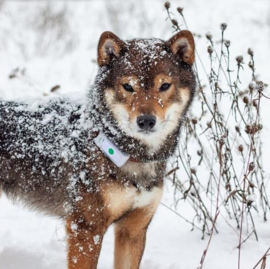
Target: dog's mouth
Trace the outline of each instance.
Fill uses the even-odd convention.
[[[138,130],[138,134],[139,133],[147,135],[157,132],[154,130]]]

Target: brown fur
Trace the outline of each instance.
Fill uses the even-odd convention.
[[[115,232],[116,236],[115,241],[115,268],[131,268],[129,269],[138,268],[144,248],[145,240],[145,234],[148,226],[160,201],[162,190],[162,185],[157,188],[158,194],[148,205],[141,208],[132,209],[132,205],[134,201],[130,200],[128,189],[121,184],[109,181],[100,185],[100,189],[99,196],[90,196],[86,194],[81,201],[76,206],[77,211],[68,218],[67,222],[68,246],[69,244],[68,259],[69,268],[78,268],[82,269],[87,268],[96,268],[99,254],[103,237],[109,225],[116,223]],[[98,244],[94,239],[98,234]],[[117,202],[111,203],[117,196]],[[130,267],[126,267],[127,261]],[[137,190],[134,192],[138,193],[141,192]]]
[[[124,42],[112,33],[108,32],[103,33],[100,39],[98,49],[98,61],[100,68],[95,83],[95,87],[90,94],[91,106],[83,108],[67,100],[53,101],[36,111],[32,112],[28,110],[29,105],[12,102],[0,102],[0,169],[0,188],[11,198],[22,201],[34,208],[52,215],[56,215],[65,219],[68,238],[68,269],[96,269],[103,237],[109,225],[115,223],[115,255],[114,268],[119,269],[138,269],[144,251],[147,229],[161,198],[167,159],[173,154],[177,145],[181,122],[193,98],[196,85],[192,67],[194,61],[195,47],[191,33],[183,30],[166,42],[154,39],[136,39]],[[122,168],[116,167],[92,141],[101,130],[120,149],[132,157]],[[130,129],[137,126],[135,121],[142,115],[154,115],[157,119],[157,130],[148,135]],[[89,129],[83,129],[89,117],[94,122]],[[125,91],[124,84],[132,84],[133,92]],[[46,124],[40,124],[52,114],[57,115]],[[159,90],[164,83],[170,84],[170,88],[165,91]],[[41,141],[45,145],[43,151],[39,151]],[[62,155],[66,150],[68,157]],[[63,148],[57,146],[63,143]],[[126,128],[126,122],[130,125]]]

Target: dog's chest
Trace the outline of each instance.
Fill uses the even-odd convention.
[[[104,194],[105,205],[111,216],[115,219],[120,218],[124,213],[140,208],[145,208],[151,210],[151,208],[156,206],[159,202],[162,194],[162,187],[153,187],[150,191],[144,190],[139,190],[134,187],[115,188],[112,186],[108,188]]]

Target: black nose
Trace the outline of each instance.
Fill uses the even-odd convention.
[[[137,119],[137,123],[140,129],[147,131],[145,130],[152,130],[156,123],[156,117],[151,115],[145,115],[143,116],[139,116]]]

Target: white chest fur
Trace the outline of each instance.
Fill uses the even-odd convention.
[[[162,193],[162,187],[155,187],[150,191],[142,190],[140,191],[134,187],[113,188],[115,186],[111,186],[106,192],[105,198],[106,206],[110,213],[112,215],[116,218],[120,217],[123,213],[129,210],[133,210],[137,208],[143,208],[147,207],[150,211],[152,208],[156,208],[160,200]]]

